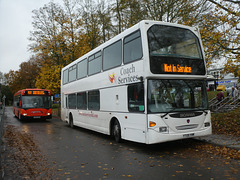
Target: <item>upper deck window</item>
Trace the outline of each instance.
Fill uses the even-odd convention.
[[[73,66],[69,68],[69,82],[75,81],[76,79],[76,65],[73,65]]]
[[[150,62],[151,72],[155,74],[164,73],[189,74],[201,74],[201,75],[205,74],[205,67],[201,50],[198,37],[190,30],[177,27],[158,25],[154,25],[147,31],[148,39],[149,52],[150,58]],[[182,69],[186,67],[186,72]],[[177,69],[178,66],[181,69]]]
[[[118,41],[104,49],[103,52],[103,70],[107,70],[112,68],[115,67],[120,66],[122,62],[122,41],[120,40]]]
[[[63,84],[69,83],[68,82],[68,78],[69,80],[68,75],[68,69],[66,69],[65,71],[64,69],[63,76]]]
[[[78,69],[77,73],[78,71],[77,78],[78,79],[88,76],[87,75],[87,58],[81,61],[77,64],[77,71]]]
[[[198,38],[189,30],[181,28],[176,27],[157,25],[153,25],[148,31],[148,38],[150,55],[171,56],[179,57],[192,58],[196,58],[201,59],[202,57],[201,51],[199,45]]]
[[[124,38],[124,61],[125,65],[127,63],[133,62],[133,61],[141,59],[142,55],[143,55],[142,51],[142,47],[141,36],[140,31],[137,31],[128,36]]]
[[[88,74],[91,75],[101,72],[101,67],[102,69],[101,63],[102,65],[101,51],[98,52],[88,58],[89,62],[88,69]]]

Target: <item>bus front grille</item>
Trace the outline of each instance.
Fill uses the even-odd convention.
[[[192,124],[188,125],[176,126],[177,131],[178,130],[182,130],[193,129],[198,127],[198,124]]]

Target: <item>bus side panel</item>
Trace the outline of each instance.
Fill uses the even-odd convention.
[[[109,126],[112,115],[108,112],[93,111],[85,110],[70,110],[70,114],[71,112],[73,116],[74,125],[88,129],[99,132],[101,133],[110,135]]]
[[[146,114],[134,113],[128,113],[125,115],[121,115],[125,117],[121,119],[120,125],[122,125],[122,138],[128,140],[137,142],[146,143],[146,137],[147,125]]]
[[[129,113],[128,108],[128,104],[127,100],[128,98],[127,91],[127,87],[126,85],[124,86],[120,86],[111,88],[103,89],[100,92],[100,99],[101,111],[107,111],[114,117],[119,121],[121,127],[122,137],[124,139],[139,142],[145,143],[145,137],[147,124],[146,115],[142,113]],[[94,121],[95,122],[92,122],[97,124],[101,127],[108,125],[110,122],[110,117],[104,116],[101,117],[99,117],[98,122]],[[122,112],[120,113],[117,112]]]
[[[19,109],[20,108],[15,107],[13,107],[13,112],[15,116],[19,118],[19,112],[20,114]]]
[[[127,105],[127,86],[119,86],[121,87],[116,87],[112,88],[102,89],[100,92],[100,106],[101,111],[119,112],[128,112]]]

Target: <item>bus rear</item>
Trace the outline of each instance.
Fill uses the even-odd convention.
[[[14,96],[14,102],[13,109],[14,115],[20,119],[20,120],[35,119],[44,119],[42,120],[51,119],[52,117],[51,98],[51,94],[50,90],[38,89],[22,89],[24,90],[19,90]]]

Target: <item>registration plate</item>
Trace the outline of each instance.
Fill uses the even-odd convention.
[[[185,138],[190,137],[194,137],[194,133],[190,133],[192,134],[184,134],[183,137]]]
[[[34,118],[39,119],[41,117],[39,116],[34,116]]]

